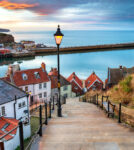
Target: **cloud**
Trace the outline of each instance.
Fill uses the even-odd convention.
[[[14,10],[25,9],[34,7],[38,6],[38,3],[31,4],[21,3],[10,2],[7,0],[3,0],[1,1],[0,2],[0,7],[6,8],[6,9],[10,10]]]

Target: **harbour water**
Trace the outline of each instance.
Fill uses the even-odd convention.
[[[107,77],[107,73],[108,67],[115,68],[113,67],[118,67],[121,65],[128,67],[133,67],[134,65],[134,49],[129,50],[124,50],[113,51],[101,52],[84,53],[72,54],[66,54],[60,55],[60,60],[61,74],[67,77],[73,72],[77,72],[75,73],[82,79],[86,79],[94,70],[98,76],[104,81]],[[79,46],[94,45],[103,44],[122,43],[133,42],[134,40],[134,31],[63,31],[64,35],[65,35],[63,39],[62,47]],[[16,59],[6,61],[4,60],[0,60],[0,77],[4,76],[8,66],[8,64],[14,64],[19,63],[21,68],[21,69],[25,69],[36,68],[40,67],[41,63],[45,61],[46,65],[47,71],[50,71],[51,67],[56,67],[57,65],[57,56],[55,55],[51,55],[47,56],[37,56],[34,58],[21,59],[15,60]],[[27,40],[34,40],[38,43],[43,43],[47,45],[54,46],[55,46],[55,43],[53,35],[54,31],[49,31],[45,32],[23,33],[20,32],[12,34],[15,36],[16,41],[19,41],[24,39]]]

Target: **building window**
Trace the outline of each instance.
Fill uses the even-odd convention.
[[[73,88],[76,90],[78,90],[78,87],[76,86]]]
[[[42,98],[42,93],[40,93],[39,96],[39,98]]]
[[[28,79],[27,74],[23,73],[22,76],[23,80],[27,80]]]
[[[28,86],[26,86],[25,89],[26,92],[28,92]]]
[[[42,84],[40,82],[39,87],[39,89],[42,89]]]
[[[22,107],[25,107],[26,103],[25,105],[25,100],[22,104]]]
[[[39,72],[34,72],[34,75],[36,79],[39,79],[40,77]]]
[[[64,86],[63,89],[65,92],[67,90],[68,86]]]
[[[44,97],[47,97],[47,92],[44,92]]]
[[[44,87],[45,89],[47,84],[45,83],[44,83],[43,87],[44,85]]]
[[[22,107],[21,103],[19,103],[18,106],[20,109]]]
[[[5,116],[6,115],[5,110],[5,106],[4,106],[2,107],[1,108],[2,116]]]

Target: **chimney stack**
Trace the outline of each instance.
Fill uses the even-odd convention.
[[[41,67],[44,73],[46,70],[46,66],[44,62],[43,64],[42,62]]]

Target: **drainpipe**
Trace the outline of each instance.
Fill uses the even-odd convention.
[[[29,99],[29,93],[27,96],[27,105],[28,115],[28,119],[30,117],[29,114],[29,102],[28,97]]]
[[[14,117],[16,120],[16,102],[17,98],[15,94],[15,98],[14,109]]]

